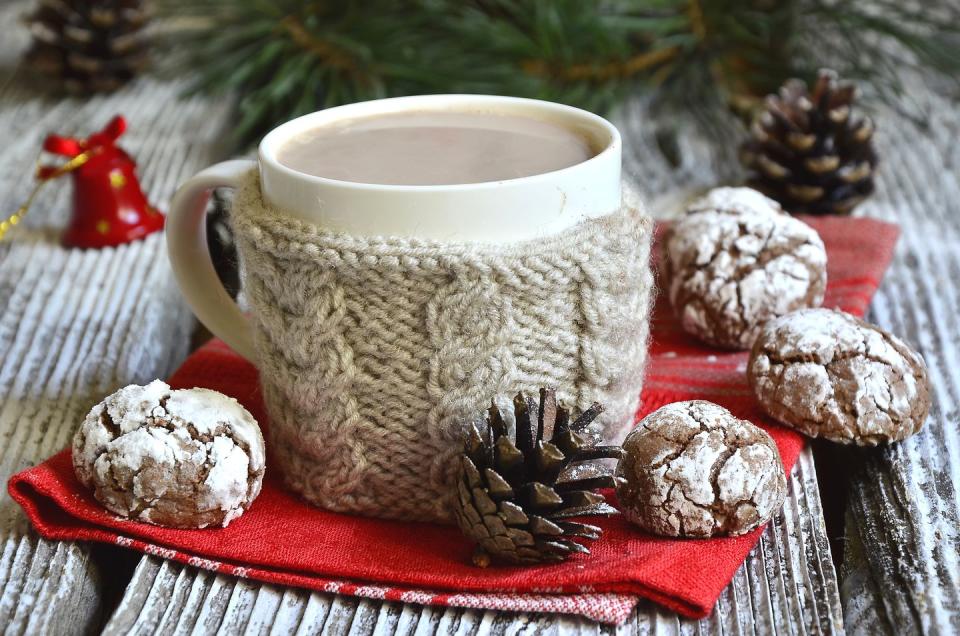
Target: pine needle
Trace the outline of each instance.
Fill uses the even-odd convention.
[[[879,99],[902,106],[908,101],[900,75],[905,68],[937,76],[957,90],[960,76],[960,8],[948,0],[908,4],[895,0],[877,0],[868,4],[847,0],[315,0],[157,0],[161,10],[186,26],[170,30],[167,40],[185,68],[196,73],[195,90],[238,94],[241,118],[235,142],[246,146],[281,121],[324,107],[389,96],[445,92],[507,94],[554,100],[604,112],[632,91],[654,91],[658,101],[679,109],[692,102],[751,106],[790,77],[812,78],[819,67],[832,67],[843,76],[861,79]]]

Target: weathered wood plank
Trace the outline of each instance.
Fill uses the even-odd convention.
[[[270,632],[273,625],[277,624],[277,615],[280,609],[284,594],[284,588],[267,584],[259,589],[253,606],[250,610],[249,619],[244,629],[245,633],[252,634],[266,634]]]
[[[404,609],[403,604],[393,603],[385,603],[378,614],[377,621],[372,630],[374,634],[396,634],[399,636],[406,636],[409,632],[401,629],[399,624],[401,615]]]
[[[282,590],[279,605],[272,624],[267,626],[270,636],[276,636],[293,633],[302,620],[306,610],[307,598],[309,594],[306,590],[287,588]]]
[[[886,157],[875,198],[863,207],[865,213],[901,223],[903,233],[896,258],[872,306],[869,318],[919,348],[927,363],[933,386],[934,403],[925,430],[905,442],[854,456],[846,527],[845,578],[842,590],[849,633],[927,634],[960,632],[960,432],[957,425],[960,411],[960,264],[960,156],[954,140],[960,128],[960,114],[955,103],[922,91],[918,93],[930,102],[932,116],[928,129],[921,129],[904,120],[889,126],[881,118],[878,127],[881,156]]]
[[[333,597],[329,595],[322,595],[314,593],[308,595],[300,621],[295,632],[297,636],[303,636],[321,633]]]
[[[0,479],[37,462],[66,446],[76,425],[93,403],[121,385],[167,374],[186,353],[192,321],[171,278],[161,236],[133,245],[101,251],[64,250],[57,245],[57,228],[66,223],[70,192],[66,181],[48,187],[28,214],[25,225],[0,246]],[[113,96],[84,100],[50,100],[27,85],[16,61],[27,40],[26,29],[10,28],[0,43],[0,129],[4,130],[4,151],[0,156],[0,217],[12,212],[32,188],[32,167],[43,137],[47,132],[82,133],[103,125],[117,111],[127,114],[133,126],[123,145],[140,159],[145,188],[161,206],[184,175],[209,162],[215,149],[223,106],[192,99],[173,112],[168,107],[178,87],[147,80]],[[75,633],[92,629],[99,619],[103,573],[85,545],[40,541],[4,490],[0,497],[0,629],[7,633]],[[29,2],[0,4],[0,23],[14,24]]]

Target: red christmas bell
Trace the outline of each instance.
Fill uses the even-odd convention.
[[[44,182],[70,172],[73,182],[73,209],[70,224],[62,238],[64,247],[98,248],[118,245],[140,239],[163,228],[165,217],[147,202],[135,172],[136,162],[114,142],[126,131],[126,120],[121,116],[115,116],[103,130],[84,139],[49,135],[43,145],[45,151],[70,158],[67,163],[59,166],[48,165],[38,168],[37,178]]]

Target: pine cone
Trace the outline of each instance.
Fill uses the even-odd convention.
[[[602,530],[596,526],[564,520],[569,517],[618,513],[593,489],[616,486],[613,470],[598,464],[581,464],[589,460],[622,457],[620,446],[594,446],[579,434],[602,410],[602,405],[595,403],[571,423],[567,409],[557,404],[555,390],[541,389],[539,402],[520,393],[513,399],[517,435],[511,440],[502,416],[495,403],[490,407],[483,434],[474,426],[467,432],[454,514],[463,533],[479,544],[472,560],[484,568],[492,559],[515,564],[564,561],[572,552],[590,553],[578,540],[598,539]]]
[[[33,42],[25,57],[26,63],[39,73],[59,81],[66,92],[83,94],[112,91],[130,80],[147,65],[147,43],[143,28],[147,21],[147,13],[140,0],[40,0],[37,9],[25,19],[33,37]]]
[[[741,147],[741,162],[754,173],[748,184],[777,200],[789,212],[796,214],[848,214],[874,190],[873,176],[877,158],[872,142],[874,129],[871,120],[865,117],[853,118],[851,107],[857,92],[851,83],[839,83],[834,71],[822,70],[811,94],[803,81],[793,79],[785,83],[778,95],[767,96],[765,109],[755,118],[751,128],[751,139]]]

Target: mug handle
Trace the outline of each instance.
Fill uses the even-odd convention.
[[[216,164],[200,172],[180,186],[173,198],[165,225],[168,255],[175,277],[183,295],[197,318],[216,336],[220,338],[236,352],[250,361],[255,361],[255,351],[250,323],[226,291],[213,266],[206,237],[206,206],[212,190],[219,187],[238,188],[243,178],[258,164],[250,160],[232,160]]]

